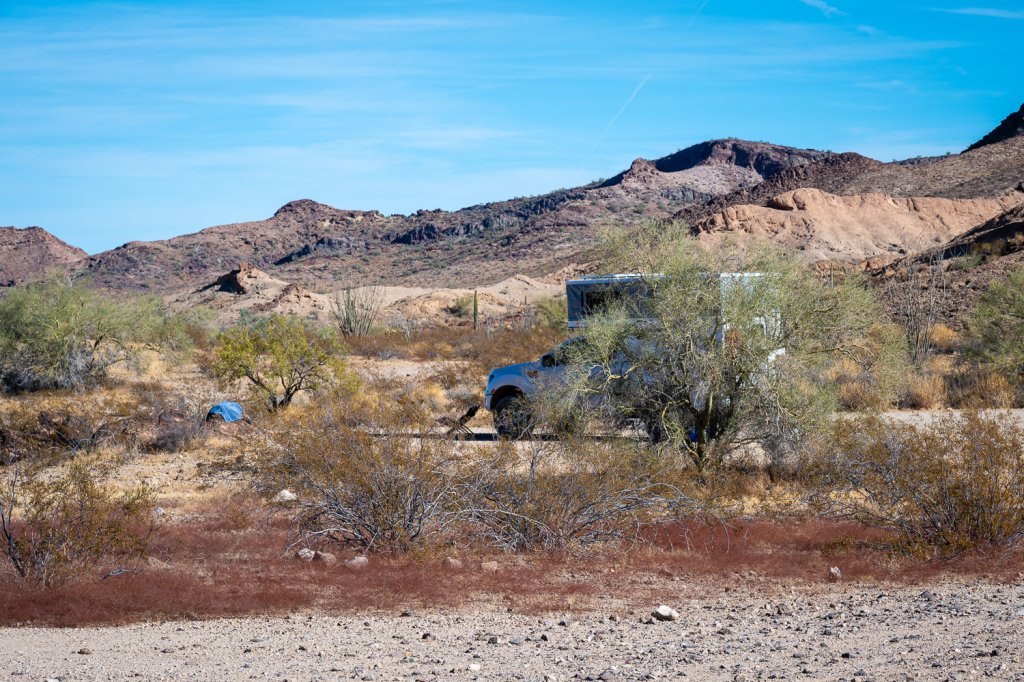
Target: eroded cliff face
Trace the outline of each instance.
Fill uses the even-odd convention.
[[[1015,191],[994,199],[950,199],[931,197],[896,197],[881,193],[841,196],[810,188],[802,188],[775,196],[764,205],[742,205],[730,207],[696,223],[693,228],[702,240],[769,241],[784,248],[797,251],[808,262],[824,260],[855,263],[887,254],[894,256],[921,251],[936,246],[1009,209],[1024,203],[1024,193]]]

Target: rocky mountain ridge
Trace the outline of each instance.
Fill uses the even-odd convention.
[[[1020,134],[1024,114],[1017,111],[964,153],[884,163],[853,153],[835,153],[733,139],[705,141],[657,159],[636,159],[627,169],[609,179],[541,195],[475,205],[455,211],[421,210],[407,216],[339,209],[307,199],[287,203],[266,220],[217,226],[166,240],[130,243],[91,257],[66,252],[54,264],[109,290],[167,293],[192,291],[246,262],[270,276],[320,294],[345,288],[372,285],[438,288],[479,287],[520,274],[545,279],[587,260],[587,251],[604,225],[627,226],[646,220],[678,221],[703,239],[768,238],[799,250],[809,262],[823,258],[848,262],[885,262],[923,248],[933,248],[1016,205],[1024,187],[1024,135]]]

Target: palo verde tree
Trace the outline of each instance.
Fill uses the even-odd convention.
[[[633,232],[609,235],[605,244],[605,266],[611,271],[643,273],[648,296],[613,303],[587,325],[585,343],[577,344],[576,379],[569,383],[581,392],[599,393],[618,418],[640,420],[655,441],[669,443],[686,453],[699,471],[720,465],[725,456],[748,443],[759,443],[777,466],[802,442],[805,435],[820,430],[836,404],[826,374],[838,357],[851,358],[867,363],[877,361],[878,351],[861,342],[882,318],[881,309],[863,283],[852,276],[838,281],[824,281],[808,268],[767,248],[734,249],[706,247],[677,227],[652,224]]]
[[[214,353],[213,371],[218,378],[225,380],[247,379],[267,401],[271,409],[288,405],[297,393],[303,390],[314,390],[340,376],[344,369],[341,359],[343,345],[331,330],[313,330],[298,318],[274,315],[248,324],[240,325],[218,335]]]
[[[189,344],[183,318],[168,311],[165,305],[155,296],[118,300],[60,276],[54,276],[43,282],[14,288],[0,300],[0,387],[12,391],[78,387],[103,376],[112,365],[133,360],[141,348],[181,350]]]

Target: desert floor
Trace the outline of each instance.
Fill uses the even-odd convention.
[[[799,680],[1024,679],[1024,585],[943,581],[926,587],[873,584],[788,585],[782,582],[735,589],[710,584],[685,586],[666,589],[665,601],[681,613],[678,622],[650,622],[649,613],[656,604],[636,603],[609,595],[604,607],[579,615],[519,615],[498,607],[444,612],[372,612],[338,616],[298,613],[282,617],[151,623],[119,627],[67,629],[7,628],[0,630],[0,670],[12,679],[45,680],[201,679],[374,680],[452,679],[511,680],[641,680],[675,678],[718,680],[795,679]]]

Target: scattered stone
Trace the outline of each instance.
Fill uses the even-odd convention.
[[[461,560],[451,557],[445,557],[442,563],[444,567],[450,570],[460,570],[463,568],[463,564]]]
[[[428,632],[427,632],[422,635],[421,639],[425,641],[432,641],[436,640],[436,638],[432,633]]]
[[[828,571],[827,578],[829,582],[837,582],[841,580],[842,574],[840,568],[836,566],[832,566]]]
[[[302,548],[296,552],[295,557],[296,558],[311,562],[315,557],[316,553],[314,550],[307,548]]]
[[[409,617],[413,617],[414,613],[412,610],[407,609],[403,611],[400,615],[400,617],[409,618]]]
[[[361,570],[366,568],[369,563],[368,558],[364,556],[358,556],[344,562],[346,567],[353,570]]]
[[[292,502],[297,500],[298,498],[296,494],[287,489],[283,489],[277,493],[273,499],[274,502],[283,503]]]
[[[468,669],[471,672],[477,672],[481,671],[482,667],[480,664],[476,663],[471,663],[473,664],[469,664]]]
[[[481,563],[481,571],[493,573],[498,571],[500,567],[499,563],[496,561],[489,561]]]
[[[323,563],[329,566],[335,565],[338,561],[337,557],[333,553],[327,552],[322,552],[316,551],[312,559],[313,562]]]
[[[780,603],[776,609],[777,614],[781,616],[792,616],[793,612],[791,608],[788,604],[784,603]]]
[[[87,647],[82,647],[84,648],[79,649],[77,653],[80,655],[90,655],[93,653],[92,650]]]
[[[153,512],[155,516],[160,517],[165,516],[166,512],[163,508],[159,506],[155,508]]]
[[[677,621],[680,617],[679,613],[675,610],[668,606],[663,604],[658,606],[651,614],[651,617],[659,621]]]

